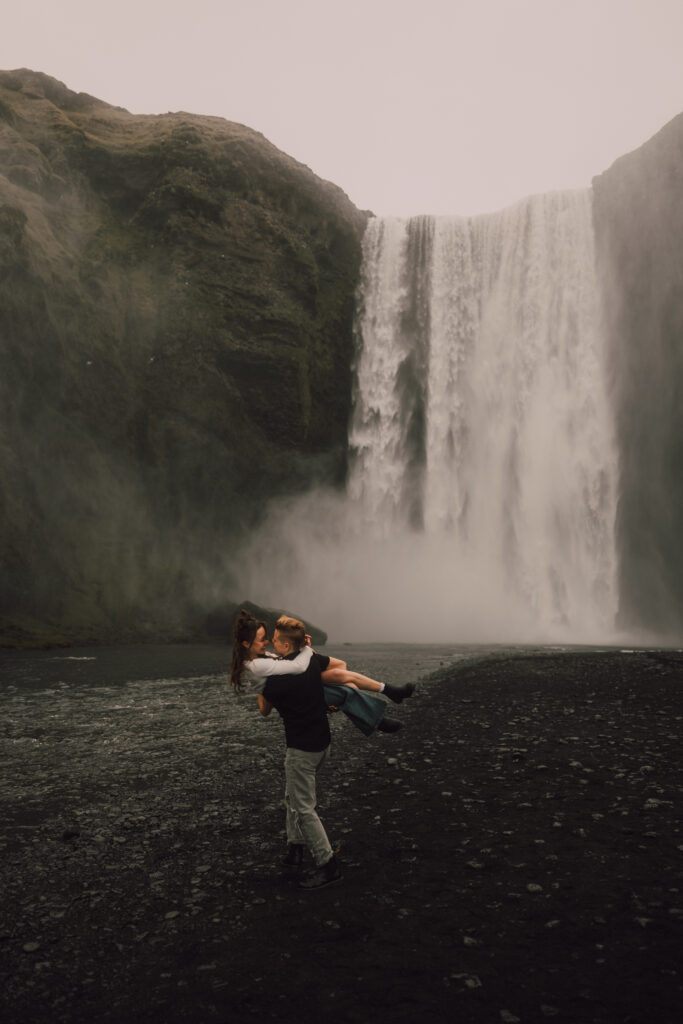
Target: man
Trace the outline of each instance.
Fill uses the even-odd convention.
[[[308,847],[315,865],[315,869],[300,880],[299,888],[306,890],[318,889],[342,880],[342,871],[316,810],[316,789],[317,773],[328,758],[331,738],[321,675],[320,661],[314,656],[303,674],[269,676],[257,700],[262,716],[268,716],[274,707],[283,719],[286,743],[285,772],[285,797],[288,850],[285,863],[295,866],[301,865],[304,847]],[[280,619],[273,635],[273,648],[278,655],[286,659],[299,653],[299,626],[303,635],[304,625],[297,622],[294,629]]]

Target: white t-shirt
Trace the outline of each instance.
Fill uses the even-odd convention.
[[[293,660],[282,659],[267,651],[264,657],[256,658],[244,663],[243,672],[248,672],[253,680],[263,683],[268,676],[285,675],[295,675],[305,673],[314,652],[311,647],[305,645]]]

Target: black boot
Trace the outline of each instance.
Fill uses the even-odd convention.
[[[402,728],[402,723],[385,717],[377,724],[377,731],[389,733],[394,733],[398,731]]]
[[[312,890],[321,888],[332,884],[342,879],[342,871],[339,863],[334,855],[329,861],[308,874],[298,883],[298,888],[306,890]]]
[[[302,865],[305,846],[302,844],[288,844],[287,854],[282,858],[281,863],[283,866],[290,867],[299,867]]]
[[[400,704],[405,699],[411,696],[415,690],[415,684],[410,683],[400,686],[396,686],[389,684],[385,684],[383,692],[386,697],[395,703]]]

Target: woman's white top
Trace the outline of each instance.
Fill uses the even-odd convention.
[[[264,679],[269,676],[280,675],[292,675],[301,674],[306,671],[314,652],[311,647],[305,646],[296,657],[290,660],[283,660],[267,651],[265,657],[260,657],[244,663],[244,668],[250,672],[256,679]]]

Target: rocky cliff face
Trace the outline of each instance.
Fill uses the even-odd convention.
[[[683,217],[683,116],[679,116],[640,149],[619,159],[609,170],[594,180],[594,209],[599,267],[602,276],[610,340],[613,389],[621,454],[621,491],[618,526],[621,566],[621,616],[624,627],[645,626],[678,638],[683,634]]]
[[[240,593],[238,557],[231,578],[212,571],[227,549],[238,552],[240,536],[262,513],[267,496],[294,493],[316,479],[339,482],[344,478],[350,392],[354,298],[365,218],[338,188],[321,180],[245,126],[183,113],[139,117],[79,93],[40,73],[0,71],[0,543],[4,578],[0,608],[5,642],[114,639],[183,634],[193,615]]]

